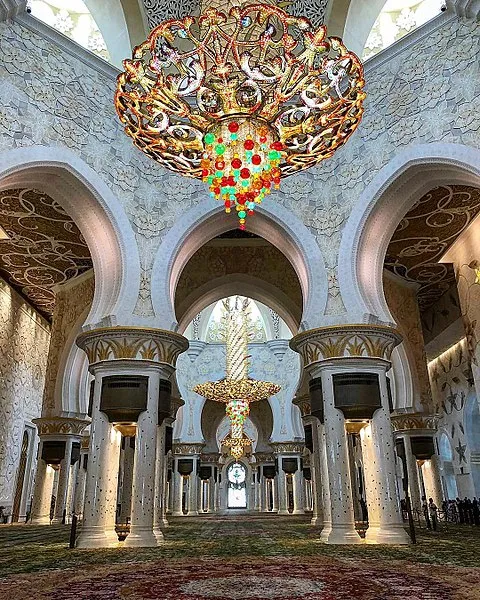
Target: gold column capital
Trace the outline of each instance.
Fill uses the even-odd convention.
[[[175,366],[178,356],[188,348],[188,340],[184,336],[171,331],[160,329],[136,327],[117,327],[96,328],[82,333],[78,336],[76,344],[86,352],[90,365],[100,362],[116,360],[147,360],[168,365]]]
[[[390,360],[393,349],[402,342],[402,337],[396,329],[382,325],[356,324],[345,324],[312,329],[299,333],[290,340],[290,347],[301,355],[305,367],[327,360],[341,358],[368,358]]]

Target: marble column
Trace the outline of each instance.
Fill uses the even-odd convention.
[[[123,470],[122,493],[119,502],[121,506],[120,510],[119,521],[121,524],[125,524],[131,520],[132,497],[133,475],[134,469],[135,447],[135,436],[124,436],[123,464]]]
[[[83,516],[83,525],[77,541],[77,548],[88,548],[113,547],[118,545],[118,539],[115,529],[115,522],[117,499],[117,488],[120,453],[121,435],[109,421],[107,415],[100,411],[102,380],[102,372],[99,367],[95,374],[95,381],[89,455],[86,482],[85,502]]]
[[[437,455],[433,455],[429,460],[425,460],[422,465],[422,471],[425,488],[426,498],[428,503],[430,496],[439,509],[441,508],[443,500],[443,494],[439,463],[439,458]]]
[[[193,457],[193,472],[189,475],[188,496],[187,502],[188,504],[188,509],[187,516],[197,516],[199,513],[199,507],[200,487],[201,481],[199,477],[198,472],[199,458],[196,456]]]
[[[331,514],[331,530],[323,532],[321,537],[328,543],[341,544],[356,544],[362,541],[355,528],[355,524],[347,439],[344,414],[336,408],[333,390],[333,374],[339,370],[336,366],[327,366],[315,375],[322,378],[324,404],[324,423],[326,458],[330,496]]]
[[[286,474],[283,470],[282,465],[282,456],[278,456],[278,472],[276,478],[276,486],[278,501],[278,515],[289,515],[288,506],[287,491],[287,487]]]
[[[418,469],[418,465],[416,457],[412,453],[411,441],[410,436],[406,435],[403,436],[405,450],[406,464],[408,475],[408,488],[412,510],[413,509],[420,511],[422,509],[421,492]]]
[[[312,432],[313,452],[311,455],[310,465],[312,476],[313,510],[311,525],[323,525],[324,515],[323,499],[322,488],[322,476],[321,453],[320,441],[321,433],[319,429],[323,427],[317,418],[311,417]]]
[[[81,451],[78,467],[77,474],[74,497],[74,512],[80,520],[83,518],[83,510],[85,498],[85,494],[87,470],[86,465],[88,458],[88,447],[87,450]]]
[[[72,446],[73,440],[70,438],[65,441],[65,452],[64,457],[60,463],[59,468],[58,484],[53,522],[56,523],[62,523],[64,516],[64,511],[66,510],[68,490],[70,480],[71,470]]]
[[[296,471],[293,475],[293,485],[294,507],[293,514],[305,514],[304,502],[305,504],[305,484],[303,474],[301,467],[301,462],[300,457],[297,457],[298,466]]]
[[[173,369],[155,365],[150,367],[149,372],[147,409],[138,416],[132,491],[132,512],[130,533],[125,541],[125,547],[150,547],[155,546],[164,539],[159,527],[154,532],[155,493],[156,489],[157,455],[158,405],[160,379],[170,379]]]
[[[172,474],[172,516],[184,516],[182,504],[183,492],[183,479],[182,475],[178,472],[178,457],[173,457]]]
[[[173,372],[178,355],[188,348],[188,340],[179,334],[161,329],[121,326],[114,326],[84,331],[76,340],[78,346],[86,352],[90,365],[90,370],[95,376],[90,456],[88,465],[84,521],[77,545],[81,547],[105,547],[116,544],[115,523],[121,430],[127,427],[136,427],[136,443],[133,475],[131,529],[124,546],[152,546],[158,544],[158,537],[153,530],[154,520],[157,431],[160,379],[168,379]],[[113,403],[114,394],[113,387],[106,386],[105,404],[101,403],[103,377],[118,379],[119,396],[121,400],[118,405]],[[128,398],[130,386],[121,381],[127,377],[132,378],[135,388],[134,396],[137,406],[130,405]]]
[[[166,479],[167,475],[167,458],[165,454],[166,431],[167,423],[165,420],[161,425],[157,427],[157,442],[156,451],[157,455],[156,460],[155,485],[154,529],[155,535],[161,536],[161,530],[169,525],[166,516],[166,506],[167,502],[166,493],[167,483]]]
[[[33,498],[31,512],[31,518],[30,523],[37,525],[50,524],[50,514],[52,494],[53,485],[55,472],[53,468],[44,461],[41,457],[42,441],[40,441],[39,450],[39,457],[37,463],[37,468]]]

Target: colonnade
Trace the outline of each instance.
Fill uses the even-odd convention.
[[[52,491],[56,497],[53,521],[61,521],[73,511],[83,519],[77,545],[83,549],[118,545],[117,526],[130,525],[124,546],[154,546],[161,543],[168,515],[175,517],[217,513],[228,510],[228,468],[233,459],[217,454],[202,454],[204,444],[172,443],[172,425],[182,400],[171,396],[171,382],[177,356],[187,348],[189,342],[178,334],[160,330],[112,327],[83,333],[77,342],[87,353],[94,382],[90,419],[43,418],[36,421],[40,437],[37,473],[32,510],[32,523],[50,523]],[[270,442],[271,453],[259,452],[243,462],[247,473],[245,510],[283,515],[312,513],[312,523],[321,529],[320,538],[328,544],[362,543],[355,524],[364,519],[363,504],[368,508],[367,543],[408,544],[400,509],[398,480],[402,480],[414,507],[420,509],[424,494],[440,505],[442,494],[434,437],[436,429],[435,419],[423,415],[392,414],[388,375],[392,350],[401,340],[392,328],[370,325],[352,325],[305,331],[291,340],[291,347],[301,354],[309,380],[309,393],[295,400],[309,433],[304,441]],[[89,446],[82,430],[90,423]]]

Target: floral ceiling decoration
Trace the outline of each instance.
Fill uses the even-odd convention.
[[[124,61],[125,72],[118,76],[115,107],[127,134],[138,148],[165,167],[185,176],[204,180],[212,196],[223,202],[227,213],[233,210],[238,214],[240,228],[244,230],[246,218],[271,190],[279,187],[281,179],[311,167],[332,156],[348,139],[358,126],[363,113],[364,87],[363,68],[357,56],[348,50],[339,38],[328,38],[325,26],[315,28],[308,19],[291,16],[279,7],[269,4],[233,3],[228,13],[217,10],[217,3],[211,0],[202,4],[202,15],[164,21],[152,31],[146,41],[134,49],[132,59]]]
[[[427,309],[447,291],[455,280],[455,274],[451,264],[438,262],[458,237],[480,212],[480,189],[468,186],[455,185],[438,187],[425,194],[406,215],[399,224],[389,244],[384,264],[386,268],[410,281],[419,283],[418,299],[421,312]]]
[[[88,247],[76,225],[55,200],[35,189],[9,189],[0,192],[0,224],[9,238],[0,241],[0,275],[30,302],[42,314],[50,320],[55,303],[54,287],[82,274],[93,267]]]
[[[28,4],[32,15],[73,40],[79,44],[105,60],[109,60],[110,58],[104,39],[96,23],[85,4],[82,0],[31,0]]]

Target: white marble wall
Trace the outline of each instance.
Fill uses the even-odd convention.
[[[49,325],[14,292],[4,281],[0,279],[0,503],[10,512],[14,494],[23,433],[26,425],[32,426],[29,445],[24,497],[20,513],[25,514],[28,492],[26,488],[30,488],[38,440],[32,419],[41,416],[43,390],[50,335]]]

